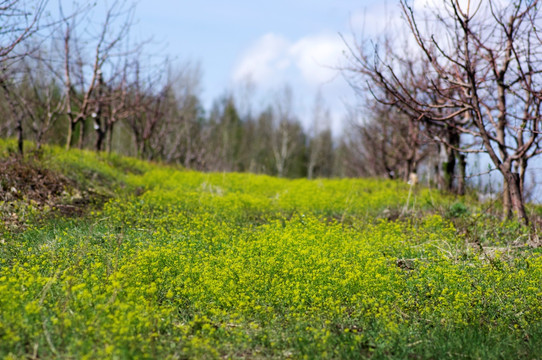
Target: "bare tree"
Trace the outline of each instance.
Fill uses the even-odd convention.
[[[485,153],[504,178],[504,208],[506,217],[515,212],[518,219],[527,222],[522,191],[522,177],[529,160],[540,153],[540,93],[539,84],[541,68],[540,57],[542,45],[538,40],[536,31],[539,21],[538,1],[515,1],[504,4],[494,0],[460,3],[454,0],[446,0],[432,12],[424,14],[427,18],[425,24],[437,24],[434,28],[421,26],[420,15],[405,0],[400,1],[401,6],[409,28],[427,66],[420,86],[414,89],[422,89],[424,96],[420,96],[401,75],[397,61],[385,60],[377,54],[372,70],[379,87],[384,89],[392,102],[425,123],[458,135],[455,139],[463,136],[472,140],[474,146],[452,143],[451,139],[436,132],[430,133],[434,138],[453,150],[463,153]]]
[[[312,122],[309,135],[309,149],[307,169],[307,177],[312,180],[318,167],[330,167],[323,164],[331,161],[329,151],[329,147],[331,143],[330,116],[329,111],[325,106],[323,97],[321,92],[318,90],[315,99],[312,116]],[[329,176],[331,171],[319,171]]]
[[[298,123],[295,117],[293,109],[293,95],[290,86],[286,86],[277,94],[273,108],[273,130],[271,133],[271,144],[276,170],[279,177],[285,176],[288,164],[299,144],[298,132],[299,128]]]
[[[392,179],[398,178],[407,181],[410,173],[417,173],[418,166],[428,155],[431,148],[425,144],[426,138],[419,126],[420,122],[405,115],[398,108],[389,108],[384,104],[373,101],[368,101],[363,108],[364,118],[351,113],[346,140],[349,157],[350,170],[357,176],[363,176],[384,177]]]
[[[3,90],[12,113],[16,115],[16,124],[15,126],[18,138],[18,149],[21,154],[23,153],[23,120],[24,116],[19,108],[13,86],[13,79],[8,71],[8,67],[18,60],[25,57],[29,53],[16,51],[18,46],[39,30],[39,23],[48,0],[37,0],[33,1],[17,0],[5,0],[0,2],[0,22],[2,25],[0,31],[0,63],[1,69],[0,82],[0,86]]]
[[[160,71],[149,71],[145,73],[141,65],[141,59],[136,59],[134,63],[134,79],[130,81],[129,90],[129,106],[132,112],[128,115],[127,120],[133,136],[137,157],[151,159],[164,151],[162,147],[164,144],[163,139],[158,138],[159,143],[153,144],[153,136],[157,135],[160,123],[164,121],[164,117],[167,110],[168,100],[172,95],[172,84],[162,75],[167,75]]]
[[[57,80],[50,70],[51,63],[47,57],[49,56],[42,48],[36,51],[30,52],[20,63],[22,82],[18,85],[14,94],[20,107],[20,111],[30,122],[30,128],[34,134],[34,139],[38,150],[43,143],[47,133],[55,124],[62,112],[65,100],[63,96],[61,84]]]
[[[74,133],[79,124],[79,136],[78,147],[82,148],[85,135],[85,125],[86,119],[90,118],[96,107],[95,92],[104,76],[107,68],[107,63],[112,58],[126,55],[122,42],[126,39],[133,22],[134,6],[122,0],[116,0],[107,8],[105,17],[99,28],[87,28],[79,29],[84,21],[91,24],[92,22],[86,20],[92,15],[91,8],[70,17],[63,16],[64,22],[64,70],[65,106],[64,111],[68,118],[69,124],[66,142],[67,150],[72,146]],[[90,34],[88,38],[82,38],[76,31],[81,29],[83,34]],[[104,129],[100,127],[97,131],[99,137],[104,135]],[[90,59],[86,59],[86,53],[89,49],[92,54]],[[89,44],[87,48],[82,48],[82,44]],[[99,122],[95,122],[95,126],[99,126]]]
[[[3,64],[7,60],[18,58],[27,54],[26,52],[20,53],[14,51],[16,47],[32,35],[39,30],[39,23],[48,0],[2,0],[0,3],[0,22],[2,25],[0,32],[1,37],[0,44],[0,59]]]
[[[122,71],[120,79],[109,84],[106,88],[107,93],[106,98],[106,112],[105,125],[100,125],[100,128],[95,130],[98,132],[97,136],[101,136],[103,141],[105,141],[105,151],[109,153],[112,151],[112,144],[114,129],[116,124],[130,117],[136,109],[134,109],[130,106],[129,95],[128,72],[130,69],[127,64],[126,64]],[[101,150],[100,141],[97,137],[96,143],[96,150]]]
[[[198,96],[200,91],[201,71],[199,65],[187,63],[174,71],[170,71],[170,78],[167,82],[171,84],[171,93],[166,106],[164,120],[158,130],[156,141],[161,143],[163,147],[163,157],[166,161],[180,163],[187,168],[195,168],[200,169],[204,168],[207,149],[204,138],[210,134],[204,127],[202,109]]]
[[[129,74],[134,69],[129,62],[129,58],[121,58],[116,67],[110,67],[109,77],[105,81],[103,72],[99,71],[95,93],[92,99],[92,106],[94,110],[91,114],[94,123],[95,137],[95,143],[94,147],[96,151],[100,151],[104,149],[107,153],[111,152],[112,146],[113,132],[116,124],[123,120],[128,119],[136,110],[130,102],[129,85]]]

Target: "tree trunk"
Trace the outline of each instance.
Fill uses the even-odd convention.
[[[114,123],[110,123],[109,125],[108,123],[108,128],[106,131],[106,151],[107,153],[111,153],[112,149],[112,142],[114,127]]]
[[[456,193],[459,195],[464,195],[466,191],[466,158],[465,154],[457,153],[459,169],[459,174],[457,180],[457,184]]]
[[[520,191],[523,197],[524,198],[526,194],[525,191],[525,180],[527,165],[527,160],[524,158],[520,158],[518,162],[519,180],[520,187]]]
[[[9,107],[12,113],[17,117],[16,124],[16,131],[18,139],[18,151],[22,156],[24,149],[24,142],[23,125],[22,120],[23,122],[23,116],[20,111],[17,111],[15,101],[12,99],[10,89],[3,77],[0,81],[1,86],[5,93]]]
[[[503,218],[507,219],[511,218],[512,212],[511,200],[510,195],[509,184],[509,180],[503,173]]]
[[[96,129],[96,133],[95,150],[97,152],[101,151],[102,149],[106,134],[106,133],[104,130],[100,129]]]
[[[66,142],[66,150],[68,150],[71,148],[73,140],[74,133],[75,131],[75,126],[76,124],[70,118],[69,123],[68,132]]]
[[[444,175],[445,189],[450,192],[454,192],[454,179],[456,164],[456,152],[452,149],[446,149],[447,160],[443,167],[444,171]]]
[[[20,155],[23,155],[24,149],[24,136],[23,131],[22,116],[18,114],[17,118],[17,122],[16,129],[18,140],[18,150]]]
[[[102,150],[104,141],[106,136],[107,130],[102,124],[101,114],[101,110],[99,109],[93,114],[94,120],[94,127],[96,135],[95,146],[95,151],[98,152]]]
[[[520,187],[520,177],[518,173],[510,172],[508,176],[509,176],[508,186],[511,206],[518,220],[526,225],[528,224],[528,220]]]
[[[281,158],[277,163],[276,166],[277,172],[277,176],[279,177],[283,177],[284,169],[283,163]]]
[[[191,168],[192,154],[192,140],[188,129],[186,129],[186,149],[185,153],[184,166],[187,170]]]
[[[43,128],[40,127],[36,136],[36,149],[39,150],[40,150],[42,146],[43,138],[45,132]]]
[[[79,128],[79,133],[78,148],[81,149],[83,148],[84,141],[86,133],[85,124],[85,123],[84,119],[82,119],[78,121],[80,125]]]
[[[144,155],[145,149],[145,140],[141,139],[140,138],[137,145],[138,149],[137,147],[138,158],[143,159],[144,159],[145,153]]]
[[[410,158],[406,160],[404,167],[403,180],[408,183],[410,175],[413,171],[414,167],[413,160]]]
[[[307,177],[309,180],[313,179],[314,168],[314,164],[313,161],[310,161],[308,165],[307,173]]]

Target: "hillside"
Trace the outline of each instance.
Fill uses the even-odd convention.
[[[435,191],[398,182],[371,179],[293,180],[239,173],[201,173],[117,156],[48,147],[24,160],[10,158],[11,143],[0,143],[1,166],[0,213],[2,218],[0,252],[0,358],[152,358],[156,359],[219,358],[321,358],[325,359],[388,358],[437,359],[454,358],[538,358],[542,350],[542,258],[535,232],[515,222],[502,222],[491,214],[499,204],[479,204],[468,198],[454,198]]]

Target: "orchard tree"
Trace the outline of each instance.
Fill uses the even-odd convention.
[[[23,153],[23,121],[24,115],[18,97],[15,93],[15,89],[16,85],[13,73],[9,68],[15,63],[29,54],[28,49],[24,51],[17,51],[23,43],[39,30],[39,23],[48,0],[5,0],[0,2],[0,21],[1,25],[0,34],[0,85],[9,106],[10,112],[15,115],[16,121],[15,127],[18,139],[18,149],[21,154]]]
[[[362,71],[368,73],[369,83],[385,92],[389,99],[383,103],[393,104],[426,124],[432,124],[434,129],[444,129],[455,136],[442,136],[447,132],[427,131],[428,136],[461,154],[472,153],[485,153],[503,177],[503,193],[504,215],[509,217],[514,213],[523,222],[528,223],[523,194],[525,171],[530,159],[542,153],[540,132],[541,100],[542,45],[538,31],[540,24],[539,1],[516,1],[504,2],[493,0],[464,1],[444,0],[428,11],[418,11],[409,1],[401,0],[400,5],[421,63],[414,63],[414,69],[425,69],[417,72],[419,76],[405,77],[402,71],[401,61],[409,59],[396,55],[394,48],[389,57],[383,58],[376,50],[371,67],[367,55],[367,48],[360,46],[354,51],[361,50],[354,57]],[[451,140],[468,139],[470,147]],[[413,88],[411,79],[418,79]]]
[[[4,68],[8,62],[27,56],[29,53],[27,47],[26,51],[16,51],[17,48],[40,29],[40,22],[45,8],[49,0],[4,0],[0,2],[0,23],[2,24],[0,32],[0,62]]]
[[[125,44],[133,21],[134,6],[122,0],[116,0],[107,8],[103,22],[97,27],[92,26],[93,22],[88,20],[94,15],[94,8],[87,8],[77,11],[74,15],[68,16],[62,15],[64,24],[64,36],[63,40],[64,48],[64,77],[65,107],[64,111],[68,120],[68,132],[66,140],[66,148],[68,149],[72,146],[77,125],[79,125],[79,134],[78,147],[82,149],[86,133],[86,121],[96,114],[96,107],[103,107],[103,103],[97,106],[96,102],[104,101],[104,83],[108,83],[105,76],[114,77],[118,75],[113,72],[119,67],[111,66],[114,59],[123,58],[135,50],[126,50]],[[94,124],[97,131],[98,137],[104,137],[105,129],[100,127],[100,122],[95,118]]]

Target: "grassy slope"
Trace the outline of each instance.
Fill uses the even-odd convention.
[[[97,194],[113,196],[101,210],[90,209],[85,216],[74,218],[56,216],[53,209],[39,208],[32,217],[23,200],[14,211],[26,216],[24,226],[4,230],[0,253],[0,357],[117,358],[428,358],[537,358],[542,350],[542,258],[539,251],[523,245],[527,240],[527,231],[514,223],[499,223],[474,203],[466,205],[424,188],[410,192],[404,183],[374,180],[287,180],[247,174],[204,174],[144,163],[126,158],[47,148],[36,162],[64,174],[76,184],[69,192],[88,198]],[[62,201],[72,202],[73,194]],[[11,145],[1,144],[1,152]],[[50,216],[37,216],[47,210]]]

